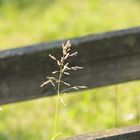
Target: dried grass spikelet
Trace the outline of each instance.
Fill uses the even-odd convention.
[[[59,74],[58,78],[52,77],[47,77],[48,80],[44,82],[41,86],[42,87],[48,85],[49,83],[53,85],[52,86],[56,89],[54,90],[58,93],[56,94],[63,93],[65,91],[67,91],[71,89],[75,89],[76,90],[84,88],[87,88],[84,86],[72,86],[71,88],[69,83],[61,80],[63,75],[70,75],[70,72],[68,71],[72,70],[76,71],[75,70],[83,69],[83,67],[78,66],[74,66],[70,67],[69,64],[68,62],[67,64],[67,59],[71,57],[76,56],[78,53],[77,52],[71,53],[70,54],[71,46],[69,39],[66,43],[67,44],[62,43],[62,55],[60,59],[60,60],[56,58],[56,57],[51,54],[49,54],[49,57],[54,60],[56,61],[56,63],[59,67],[59,69],[55,71],[52,72],[53,76],[54,75],[57,73],[59,73]],[[66,88],[66,89],[62,91],[59,89],[59,92],[58,89],[59,88],[61,87],[58,87],[58,85],[60,86],[61,84],[65,84],[63,85],[69,86],[69,88]]]
[[[70,52],[71,48],[71,45],[69,39],[64,45],[62,42],[62,55],[59,60],[58,58],[57,58],[51,54],[49,54],[49,57],[55,61],[58,66],[58,70],[56,70],[52,72],[53,76],[49,77],[45,77],[48,79],[41,85],[41,87],[46,86],[49,84],[51,84],[54,88],[54,89],[56,92],[58,99],[57,97],[56,108],[55,115],[54,128],[53,135],[51,139],[51,140],[55,140],[57,136],[61,134],[57,133],[56,134],[57,124],[57,120],[59,104],[59,100],[64,106],[66,105],[63,98],[62,98],[60,94],[62,93],[65,94],[67,93],[65,92],[72,89],[77,90],[86,88],[86,86],[71,86],[71,84],[62,80],[62,76],[65,75],[70,75],[70,71],[72,70],[77,71],[75,70],[83,69],[83,67],[78,66],[74,66],[70,67],[69,64],[68,62],[67,64],[67,59],[69,59],[69,58],[77,55],[77,52],[72,53]],[[64,85],[69,87],[63,90],[61,90],[61,84],[65,84]],[[58,77],[56,75],[57,73]]]

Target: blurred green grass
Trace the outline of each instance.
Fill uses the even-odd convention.
[[[69,1],[61,0],[12,0],[0,0],[0,34],[1,32],[0,41],[0,49],[2,50],[45,41],[81,36],[89,34],[126,28],[135,26],[139,26],[140,22],[139,14],[140,12],[140,2],[137,0],[84,0],[73,0]],[[65,95],[64,98],[67,105],[66,107],[61,106],[60,113],[59,131],[63,133],[63,137],[78,134],[101,130],[108,128],[132,125],[138,123],[137,108],[139,101],[140,81],[128,83],[110,86],[84,91],[80,93]],[[0,112],[0,140],[37,140],[39,139],[44,140],[49,139],[52,133],[55,107],[55,97],[50,98],[46,98],[25,102],[8,105],[3,106],[3,112]],[[115,104],[116,100],[116,95],[118,104],[116,109]],[[117,114],[117,120],[115,119]]]
[[[65,108],[62,104],[59,113],[60,113],[59,120],[59,127],[58,132],[63,132],[63,137],[68,136],[84,133],[103,130],[109,128],[133,125],[137,123],[136,103],[139,104],[139,100],[140,98],[139,94],[140,88],[139,86],[140,82],[132,82],[128,83],[122,84],[117,85],[98,88],[77,93],[73,94],[65,95],[64,98],[66,104]],[[36,140],[40,139],[43,140],[50,139],[51,134],[52,134],[54,118],[55,106],[56,97],[46,98],[30,101],[3,106],[3,110],[0,115],[0,139],[5,140]],[[116,105],[115,107],[116,93],[117,95],[118,104],[117,107],[117,126],[116,123]],[[115,91],[117,87],[117,92]]]
[[[0,30],[1,34],[0,39],[0,49],[5,49],[25,45],[43,41],[54,40],[63,38],[67,38],[89,34],[106,31],[117,29],[128,28],[128,27],[137,26],[140,24],[139,11],[140,13],[140,5],[139,1],[133,0],[113,0],[115,1],[109,0],[76,0],[67,1],[61,0],[40,0],[42,1],[36,0],[6,0],[7,1],[1,0],[4,3],[0,5]]]

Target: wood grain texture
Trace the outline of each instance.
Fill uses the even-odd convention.
[[[85,67],[83,70],[76,71],[72,73],[70,77],[64,77],[64,80],[68,81],[74,85],[85,85],[89,88],[108,85],[132,80],[136,80],[140,79],[140,28],[139,27],[135,28],[105,33],[95,35],[91,35],[72,39],[70,39],[72,46],[72,50],[78,52],[78,55],[68,62],[72,65],[77,65]],[[52,54],[58,57],[60,56],[60,48],[62,42],[66,42],[67,38],[66,40],[56,41],[47,43],[43,43],[5,51],[0,52],[0,104],[3,104],[26,100],[46,96],[55,95],[51,87],[40,88],[40,85],[46,80],[45,77],[50,75],[52,71],[56,70],[55,62],[51,60],[48,56],[48,54]]]
[[[77,136],[64,139],[62,140],[140,140],[140,126],[130,126],[132,127],[128,127],[119,129],[106,130],[103,132],[96,133],[84,135],[81,135]]]

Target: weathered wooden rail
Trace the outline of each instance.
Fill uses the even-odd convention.
[[[140,126],[133,126],[131,127],[130,127],[118,129],[107,130],[103,132],[94,133],[85,135],[81,135],[69,138],[63,139],[66,140],[140,140]]]
[[[76,85],[85,85],[89,88],[114,84],[127,81],[138,80],[140,79],[140,27],[135,28],[105,33],[102,34],[92,35],[71,39],[70,40],[73,47],[73,51],[78,51],[78,56],[72,59],[70,62],[73,65],[77,64],[86,68],[77,72],[73,72],[72,76],[64,78],[65,80]],[[0,104],[3,104],[26,100],[46,96],[54,95],[52,89],[48,88],[40,88],[40,86],[45,79],[45,77],[51,73],[56,67],[54,63],[49,60],[48,54],[53,54],[59,56],[61,43],[67,41],[65,40],[58,41],[27,46],[22,48],[8,50],[0,52]],[[140,129],[138,125],[137,130],[139,131],[133,133],[130,128],[130,135],[127,135],[130,139],[135,135],[134,140],[140,139]],[[79,139],[95,139],[91,137],[78,137],[71,140]],[[120,136],[119,139],[123,139]],[[120,135],[125,135],[123,133]]]

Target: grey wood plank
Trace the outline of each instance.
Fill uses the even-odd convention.
[[[73,72],[70,77],[64,77],[64,80],[68,81],[74,85],[85,85],[89,88],[91,88],[113,84],[127,81],[136,80],[140,79],[140,27],[129,29],[123,30],[110,32],[94,35],[90,35],[82,37],[70,39],[72,46],[72,51],[78,51],[78,56],[68,61],[72,65],[79,65],[84,67],[85,69]],[[61,52],[60,48],[62,42],[66,42],[67,39],[63,40],[26,46],[22,48],[13,49],[0,52],[0,104],[3,104],[26,100],[46,96],[54,95],[54,92],[50,86],[48,87],[40,88],[40,85],[46,80],[45,77],[50,76],[51,72],[57,68],[55,64],[48,56],[48,54],[53,54],[59,57]]]
[[[140,127],[138,124],[137,126],[133,126],[124,128],[116,129],[106,130],[102,132],[88,134],[86,135],[81,135],[73,137],[62,139],[65,140],[140,140]]]

